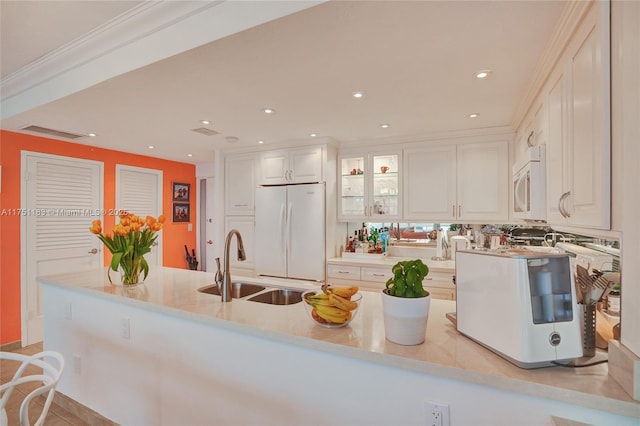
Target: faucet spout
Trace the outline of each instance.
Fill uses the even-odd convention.
[[[237,259],[241,261],[246,260],[246,255],[241,234],[236,229],[232,229],[227,235],[225,242],[224,255],[224,270],[222,274],[222,283],[221,294],[222,302],[230,302],[232,298],[231,293],[232,282],[231,278],[229,260],[231,238],[235,235],[237,240]]]

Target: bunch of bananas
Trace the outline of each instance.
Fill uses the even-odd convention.
[[[333,287],[326,284],[322,286],[322,293],[317,294],[305,297],[305,302],[314,308],[311,311],[311,315],[314,320],[320,323],[343,324],[349,321],[353,317],[353,312],[358,306],[357,302],[350,299],[357,293],[359,288],[356,286]]]

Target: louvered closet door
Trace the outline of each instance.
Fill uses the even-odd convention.
[[[23,176],[22,204],[25,210],[21,220],[23,241],[22,280],[23,295],[22,308],[27,314],[22,316],[23,344],[31,344],[42,340],[42,317],[40,285],[35,281],[38,276],[96,269],[103,266],[102,245],[96,237],[88,231],[92,221],[100,217],[103,196],[102,179],[102,163],[62,157],[23,152],[22,158]]]
[[[119,210],[125,210],[143,218],[149,215],[157,218],[162,212],[162,171],[158,170],[120,165],[116,165],[116,208]],[[162,264],[162,238],[163,232],[158,232],[158,237],[151,250],[145,257],[149,264]]]

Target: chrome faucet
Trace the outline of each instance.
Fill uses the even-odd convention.
[[[227,302],[231,301],[232,283],[231,279],[229,261],[230,243],[233,235],[236,235],[237,239],[237,259],[241,261],[246,260],[246,256],[241,235],[236,229],[232,229],[227,235],[225,243],[224,254],[224,271],[221,271],[220,266],[220,259],[216,257],[217,269],[215,277],[215,281],[219,291],[220,291],[222,302]]]

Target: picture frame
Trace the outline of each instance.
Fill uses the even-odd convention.
[[[187,183],[173,182],[172,189],[172,200],[178,202],[190,201],[190,184]]]
[[[190,222],[190,203],[173,203],[172,216],[173,214],[173,222]]]

